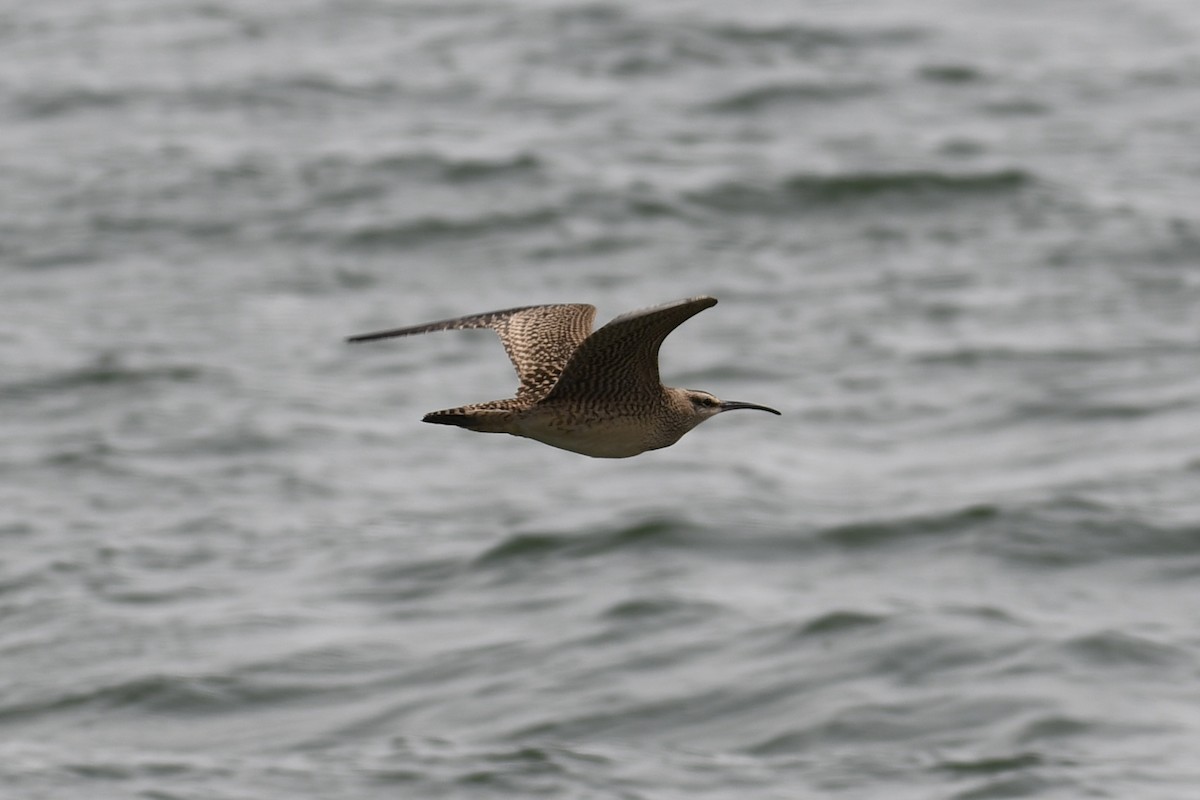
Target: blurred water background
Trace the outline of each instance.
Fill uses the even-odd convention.
[[[0,15],[0,790],[4,798],[854,798],[1195,798],[1200,788],[1200,7],[1191,0],[618,1],[63,0],[5,4]],[[506,396],[516,383],[498,342],[487,330],[346,347],[345,334],[534,302],[593,302],[600,322],[631,309],[706,292],[722,300],[669,338],[662,356],[665,381],[781,408],[785,416],[726,415],[668,449],[621,461],[593,460],[523,440],[419,424],[425,411]]]

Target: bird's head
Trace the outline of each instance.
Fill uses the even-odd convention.
[[[693,426],[709,418],[725,411],[740,409],[754,409],[780,415],[780,411],[761,405],[737,401],[723,401],[710,393],[700,390],[680,389],[681,398],[685,405],[685,409],[695,419]]]

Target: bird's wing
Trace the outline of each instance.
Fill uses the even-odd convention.
[[[521,307],[449,319],[410,327],[387,330],[350,337],[347,341],[358,342],[447,330],[490,328],[498,334],[520,380],[517,399],[533,402],[542,398],[555,384],[574,351],[588,338],[595,314],[595,307],[587,304],[553,304]]]
[[[593,398],[655,396],[660,390],[658,357],[661,344],[672,331],[692,316],[718,303],[716,298],[701,296],[626,313],[612,320],[584,340],[571,357],[546,399]]]

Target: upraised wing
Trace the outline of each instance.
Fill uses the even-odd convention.
[[[626,313],[614,319],[587,337],[575,351],[545,399],[566,399],[577,398],[626,400],[637,396],[654,396],[661,391],[658,357],[661,344],[674,329],[699,312],[716,304],[716,298],[701,296]]]
[[[446,330],[490,328],[497,333],[521,380],[516,399],[532,402],[542,399],[553,387],[576,349],[589,337],[595,314],[595,307],[587,304],[553,304],[512,308],[349,337],[347,342],[360,342]]]

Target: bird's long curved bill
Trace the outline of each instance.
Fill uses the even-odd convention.
[[[721,410],[724,411],[740,409],[751,409],[765,411],[777,415],[781,415],[781,412],[775,409],[761,405],[751,403],[735,401],[723,401],[721,404]]]

